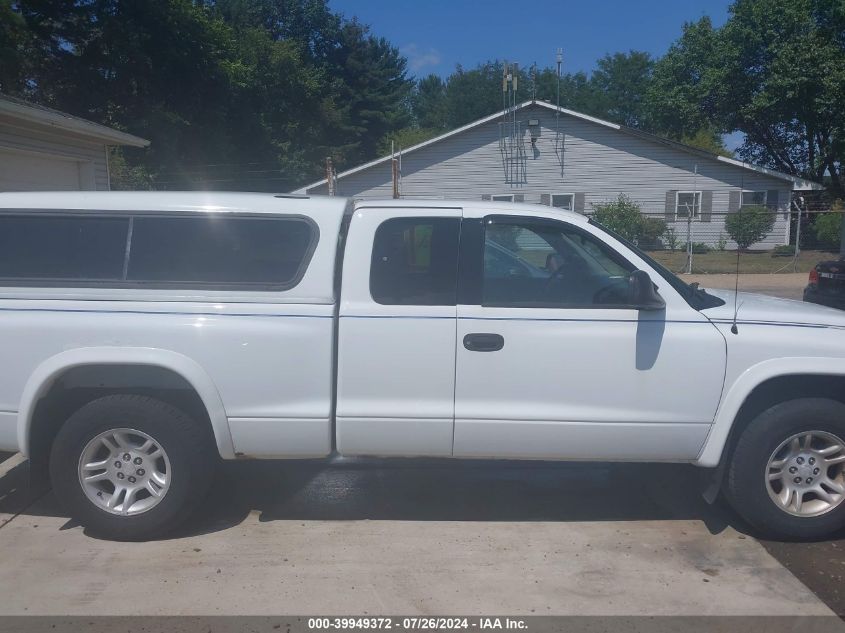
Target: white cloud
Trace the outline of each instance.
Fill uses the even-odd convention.
[[[400,48],[400,52],[408,58],[408,64],[411,71],[416,72],[424,68],[439,65],[442,59],[441,54],[435,48],[422,49],[415,43],[410,43]]]

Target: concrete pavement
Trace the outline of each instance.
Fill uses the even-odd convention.
[[[825,615],[832,611],[739,526],[729,512],[700,501],[693,467],[669,465],[390,461],[385,463],[248,462],[224,464],[211,501],[189,525],[168,539],[146,543],[117,543],[95,539],[69,521],[48,493],[26,507],[0,529],[0,615],[43,615],[384,614],[442,614],[613,615]]]

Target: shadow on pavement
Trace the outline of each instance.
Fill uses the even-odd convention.
[[[259,511],[261,521],[295,520],[504,521],[603,521],[696,519],[703,521],[713,534],[736,522],[731,513],[720,507],[707,505],[699,491],[697,468],[682,465],[423,460],[344,461],[340,463],[260,461],[222,464],[211,499],[175,537],[219,530],[239,523],[252,511]]]
[[[49,490],[44,483],[33,485],[29,475],[29,463],[18,455],[2,452],[0,456],[0,528],[11,520],[18,514],[24,512],[40,497]],[[57,512],[54,516],[61,516]]]

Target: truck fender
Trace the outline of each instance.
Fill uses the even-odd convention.
[[[812,375],[845,376],[845,359],[822,357],[787,357],[763,361],[748,368],[727,389],[718,409],[711,429],[695,464],[704,467],[715,467],[719,465],[732,427],[743,404],[756,387],[773,378],[792,375]]]
[[[86,365],[147,365],[169,370],[179,375],[193,387],[204,405],[208,414],[219,453],[223,459],[234,459],[235,454],[225,409],[216,386],[202,367],[192,359],[172,351],[155,348],[107,347],[88,347],[64,351],[45,360],[33,371],[24,387],[18,410],[17,427],[18,446],[24,456],[29,456],[30,442],[30,430],[35,407],[41,397],[46,393],[61,374],[70,369]]]

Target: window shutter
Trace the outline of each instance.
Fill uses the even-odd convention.
[[[551,206],[551,195],[549,194],[541,194],[540,199],[540,201],[542,205]]]
[[[741,204],[741,190],[730,190],[729,195],[728,212],[732,213],[739,211]]]
[[[489,194],[483,194],[482,193],[481,198],[483,201],[490,201],[491,199],[491,195]]]
[[[585,210],[585,193],[581,192],[582,193],[574,193],[574,211],[579,213],[584,214]]]
[[[701,196],[700,221],[705,222],[711,222],[713,199],[713,192],[709,190],[701,192]]]
[[[524,194],[514,194],[514,202],[524,202],[525,197]]]
[[[675,221],[677,192],[676,190],[670,190],[666,192],[665,201],[664,219],[668,222],[672,222]]]
[[[774,210],[779,210],[779,190],[767,190],[766,205],[769,209]]]

